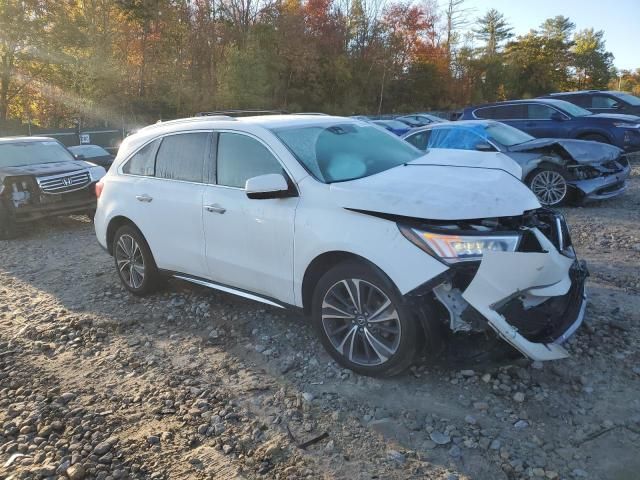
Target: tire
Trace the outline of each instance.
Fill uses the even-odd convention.
[[[154,292],[158,288],[161,278],[154,259],[147,243],[142,234],[132,225],[124,225],[117,230],[112,244],[114,261],[119,278],[126,289],[135,295],[142,296]]]
[[[328,353],[342,366],[362,375],[373,376],[392,376],[401,373],[414,361],[419,345],[419,327],[417,319],[388,277],[374,267],[353,261],[349,261],[337,265],[322,276],[314,290],[312,305],[312,320],[321,341]],[[349,298],[354,298],[355,293],[356,298],[364,299],[359,307]],[[388,301],[388,308],[382,307]],[[347,288],[351,288],[351,297]],[[375,323],[370,319],[379,319]]]
[[[0,210],[0,240],[7,240],[15,238],[17,234],[15,222],[7,215]]]
[[[585,140],[594,141],[602,143],[608,144],[612,143],[604,136],[599,134],[588,134],[580,137],[581,140]]]
[[[570,195],[570,188],[564,173],[560,170],[552,167],[543,167],[535,170],[528,176],[526,184],[536,196],[543,206],[552,207],[559,206],[569,199]]]

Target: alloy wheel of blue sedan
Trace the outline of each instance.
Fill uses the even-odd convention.
[[[542,204],[548,206],[552,206],[559,205],[566,197],[568,189],[566,180],[559,172],[552,170],[542,170],[533,177],[530,182],[530,188]]]

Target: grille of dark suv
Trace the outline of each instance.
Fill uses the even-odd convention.
[[[60,175],[42,177],[38,177],[37,181],[43,193],[57,194],[69,192],[81,189],[87,186],[91,181],[91,177],[87,171],[79,171]]]

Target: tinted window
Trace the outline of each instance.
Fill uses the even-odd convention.
[[[592,98],[591,108],[598,109],[609,109],[614,108],[619,102],[615,99],[611,97],[600,95],[594,95]]]
[[[528,107],[528,118],[538,120],[546,120],[551,119],[552,115],[557,111],[546,105],[538,104],[530,104],[526,107]]]
[[[155,168],[155,154],[157,150],[157,146],[160,140],[156,140],[146,145],[135,154],[123,167],[123,172],[127,174],[147,176],[153,176]]]
[[[491,119],[495,118],[496,112],[496,107],[486,107],[488,108],[483,108],[477,109],[474,111],[474,115],[478,118],[485,119]]]
[[[265,174],[282,173],[283,169],[278,161],[269,151],[266,147],[256,140],[246,135],[227,133],[221,133],[218,142],[217,169],[218,184],[226,186],[244,188],[247,179]]]
[[[575,95],[570,95],[563,97],[556,97],[569,102],[584,108],[591,108],[591,98],[587,95],[573,94]]]
[[[172,135],[163,138],[157,155],[155,176],[161,178],[194,182],[203,183],[203,176],[205,159],[209,151],[210,139],[210,134],[205,132],[199,132],[197,133],[187,133]]]
[[[421,156],[421,152],[400,138],[377,128],[360,122],[344,122],[346,123],[314,125],[301,127],[288,127],[274,130],[275,134],[280,138],[298,160],[302,164],[319,180],[325,183],[339,182],[361,178],[376,174],[411,161]]]
[[[431,134],[431,130],[424,130],[426,131],[419,132],[410,136],[405,139],[417,148],[423,151],[427,150],[428,141]]]
[[[504,105],[495,107],[494,118],[507,120],[512,119],[522,119],[526,118],[526,105]]]
[[[486,119],[508,120],[511,119],[522,119],[526,118],[526,105],[501,105],[492,107],[482,108],[475,111],[476,117]]]

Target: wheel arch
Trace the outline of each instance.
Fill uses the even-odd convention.
[[[582,130],[576,134],[576,139],[584,140],[586,136],[587,137],[592,136],[596,136],[604,138],[607,142],[611,144],[615,144],[615,140],[607,131],[601,130],[596,130],[590,129],[588,130]]]
[[[390,279],[391,283],[395,285],[389,276],[382,269],[372,262],[364,257],[348,251],[335,250],[335,251],[324,252],[313,259],[306,268],[303,278],[301,291],[302,297],[302,307],[305,315],[310,316],[311,312],[314,287],[322,276],[332,268],[337,265],[347,261],[354,261],[368,266],[376,270]]]
[[[121,215],[114,217],[110,220],[107,228],[106,237],[107,249],[109,254],[113,256],[113,241],[116,233],[119,228],[125,225],[129,225],[136,229],[145,240],[146,242],[146,237],[142,233],[136,224],[132,220],[125,216]]]

